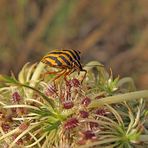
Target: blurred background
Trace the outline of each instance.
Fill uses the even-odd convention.
[[[108,69],[111,67],[115,76],[120,75],[121,77],[126,76],[132,76],[135,81],[138,88],[141,89],[148,88],[148,0],[0,0],[0,74],[10,74],[11,69],[16,75],[21,68],[22,65],[28,61],[32,63],[39,62],[42,56],[52,49],[59,48],[66,48],[79,49],[82,53],[82,63],[84,64],[92,60],[97,60],[103,63]]]

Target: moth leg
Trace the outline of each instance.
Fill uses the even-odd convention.
[[[46,75],[55,74],[62,72],[63,71],[49,71],[44,73],[40,76],[44,79]]]
[[[64,79],[67,83],[68,82],[67,77],[69,75],[73,72],[73,69],[68,69],[68,70],[64,75]]]
[[[59,72],[59,74],[52,80],[55,81],[56,80],[66,73],[67,69],[65,69]]]

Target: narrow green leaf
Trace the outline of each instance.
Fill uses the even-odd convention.
[[[60,121],[56,121],[58,122],[50,123],[50,125],[45,128],[46,129],[44,130],[49,132],[53,130],[54,129],[58,129],[59,126],[61,122]]]

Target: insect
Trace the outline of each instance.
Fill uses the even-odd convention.
[[[55,71],[49,72],[51,71],[44,73],[44,75],[49,74],[57,74],[57,75],[54,79],[54,81],[59,78],[59,77],[64,76],[64,79],[67,81],[66,77],[72,73],[76,71],[77,71],[79,75],[80,73],[80,71],[84,71],[85,73],[82,80],[81,79],[81,84],[86,76],[87,72],[86,70],[82,68],[82,66],[80,62],[80,51],[71,49],[67,50],[69,49],[65,49],[59,50],[61,49],[56,49],[51,51],[41,59],[41,63],[42,62],[48,66],[55,67],[55,68],[59,68],[61,70],[59,71]]]

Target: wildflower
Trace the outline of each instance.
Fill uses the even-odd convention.
[[[107,111],[103,108],[99,109],[97,109],[96,112],[97,115],[99,115],[103,116],[107,114]]]
[[[77,118],[71,118],[69,119],[65,122],[64,127],[66,130],[69,130],[74,128],[77,127],[79,122]]]
[[[56,87],[50,84],[50,86],[49,84],[45,91],[45,93],[47,96],[51,96],[56,95],[57,91]]]
[[[78,79],[74,78],[70,81],[71,86],[76,87],[76,88],[80,86],[80,81]]]
[[[74,105],[75,104],[71,101],[65,101],[67,102],[63,102],[63,108],[66,109],[71,109]]]
[[[14,103],[19,103],[21,99],[21,98],[20,94],[16,91],[12,94],[12,99]]]
[[[96,137],[93,131],[89,130],[82,132],[83,138],[83,139],[87,140],[90,139],[94,139]]]
[[[4,144],[8,141],[9,147],[56,147],[79,147],[80,145],[84,145],[84,147],[126,147],[127,145],[132,146],[139,141],[139,137],[142,133],[145,137],[144,124],[146,111],[144,107],[145,103],[141,94],[140,97],[140,101],[136,101],[133,94],[133,103],[127,101],[129,93],[119,96],[122,91],[114,93],[114,89],[117,83],[109,83],[112,85],[107,84],[108,76],[104,70],[101,73],[101,68],[97,68],[99,76],[98,79],[90,79],[94,76],[88,72],[88,78],[83,86],[77,78],[73,78],[65,82],[61,79],[60,83],[55,83],[56,86],[47,84],[52,81],[52,77],[44,81],[34,80],[28,80],[34,73],[34,67],[31,71],[23,70],[22,75],[25,77],[28,72],[29,74],[27,77],[26,81],[18,81],[10,77],[6,82],[10,82],[10,89],[6,88],[0,90],[1,96],[0,107],[1,105],[0,114],[0,124],[1,130],[0,143],[0,147],[4,147]],[[21,90],[21,94],[15,90],[11,97],[13,102],[8,99],[4,100],[8,95],[9,99],[14,85],[18,86],[18,91]],[[35,71],[39,77],[40,72]],[[25,102],[20,100],[25,97]],[[118,98],[120,99],[120,102],[116,102]],[[45,88],[40,86],[46,86],[45,90],[42,90]],[[31,91],[27,90],[31,89]]]
[[[89,115],[90,114],[86,111],[82,110],[78,113],[80,113],[80,117],[83,118],[87,118]]]
[[[92,141],[96,139],[96,136],[94,132],[90,130],[85,130],[87,131],[80,132],[81,139],[80,137],[80,139],[77,143],[78,145],[82,145],[86,144],[87,141],[90,140]]]
[[[10,128],[10,127],[9,123],[2,123],[1,126],[4,132],[8,132]]]
[[[81,103],[85,106],[87,107],[91,102],[91,99],[89,97],[85,97],[82,101]]]
[[[26,130],[28,128],[28,124],[24,122],[25,123],[21,123],[19,126],[19,129],[22,131]]]

